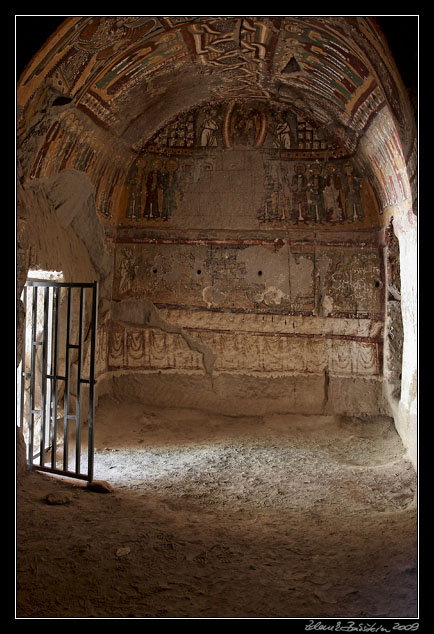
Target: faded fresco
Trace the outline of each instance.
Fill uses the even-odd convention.
[[[405,126],[406,113],[395,71],[387,64],[371,19],[333,16],[277,17],[90,16],[69,18],[55,41],[27,68],[21,82],[18,128],[24,139],[51,86],[66,100],[49,104],[54,115],[39,133],[28,171],[31,179],[46,179],[69,168],[85,173],[95,188],[95,207],[114,257],[113,301],[147,298],[166,316],[216,352],[216,372],[325,374],[377,377],[383,373],[383,333],[388,285],[399,295],[399,263],[390,240],[385,250],[378,236],[396,202],[415,198],[417,156],[414,130]],[[98,368],[203,372],[201,355],[187,346],[181,335],[153,328],[133,329],[109,321],[104,324],[98,345]],[[148,112],[141,95],[147,94]],[[150,124],[148,115],[159,112]]]
[[[173,239],[158,243],[155,239],[141,244],[117,244],[115,251],[115,264],[113,293],[115,300],[146,296],[157,304],[257,312],[288,314],[300,312],[307,315],[323,313],[331,316],[379,318],[383,313],[384,279],[382,252],[378,247],[330,246],[300,246],[284,243],[274,247],[272,241],[226,241],[211,241]]]
[[[360,222],[359,180],[370,179],[380,208],[391,207],[404,196],[416,195],[416,131],[405,126],[407,107],[400,95],[400,81],[378,44],[378,35],[370,18],[329,16],[235,16],[106,16],[69,17],[51,48],[42,50],[23,75],[19,93],[19,130],[25,129],[32,119],[42,86],[50,86],[74,105],[73,113],[60,113],[49,130],[44,130],[32,170],[33,178],[71,167],[85,171],[97,188],[98,211],[103,222],[115,224],[124,218],[169,221],[177,188],[176,180],[187,151],[213,151],[241,146],[278,152],[287,166],[290,191],[298,202],[276,209],[276,204],[268,201],[264,219],[279,217],[286,222]],[[152,98],[154,78],[175,76],[178,70],[197,73],[204,79],[216,77],[224,84],[225,103],[221,104],[222,90],[211,82],[206,98],[200,97],[201,108],[191,111],[180,103],[178,115],[162,127],[149,143],[149,135],[141,136],[140,129],[120,143],[123,134],[141,115],[141,89]],[[341,163],[335,166],[342,185],[336,194],[322,162],[351,161],[357,153],[375,155],[376,163],[366,175],[353,163],[352,178]],[[179,166],[151,165],[153,152],[161,153],[163,147],[167,155],[179,152]],[[109,166],[106,143],[101,142],[99,132],[111,135],[110,151],[115,154],[117,169]],[[143,154],[147,163],[143,180],[135,165],[137,154]],[[411,192],[402,178],[402,163],[408,165]],[[382,151],[377,136],[389,139],[389,147]],[[382,114],[385,123],[371,125]],[[143,200],[139,202],[136,184],[141,190]],[[321,162],[321,173],[312,163]]]
[[[281,245],[273,249],[271,244],[203,244],[178,241],[167,248],[167,244],[117,244],[114,286],[114,300],[149,297],[172,324],[174,319],[203,343],[210,346],[218,355],[214,371],[300,373],[320,373],[326,370],[341,375],[377,376],[382,374],[384,303],[384,277],[381,251],[377,248]],[[113,323],[109,343],[109,367],[201,371],[201,355],[189,349],[180,335],[152,329],[136,330]]]
[[[348,340],[344,337],[335,339],[307,338],[302,335],[289,337],[249,333],[249,334],[201,332],[196,330],[194,336],[217,352],[217,361],[214,367],[215,372],[252,373],[291,373],[314,374],[323,373],[326,368],[337,375],[350,376],[376,376],[381,374],[380,364],[381,360],[381,343]],[[137,331],[116,326],[111,332],[109,347],[109,365],[111,369],[126,368],[133,370],[170,370],[203,372],[201,355],[188,348],[181,336],[152,329]]]
[[[196,312],[192,313],[173,309],[160,309],[164,317],[187,328],[199,341],[213,349],[218,354],[214,370],[218,372],[257,374],[269,373],[282,374],[321,374],[327,371],[340,376],[376,377],[382,374],[382,326],[380,322],[362,321],[358,331],[345,331],[340,320],[314,320],[301,322],[300,318],[271,315],[235,315],[228,328],[227,316],[217,313]],[[113,370],[124,368],[149,371],[159,370],[202,373],[203,369],[201,355],[188,347],[180,335],[151,328],[144,330],[136,330],[116,324],[111,329],[108,345],[109,367]],[[319,330],[325,327],[326,333]]]
[[[239,215],[244,204],[256,207],[256,222],[248,221],[249,225],[262,227],[304,224],[310,226],[322,225],[330,227],[345,224],[355,223],[362,226],[380,222],[376,201],[365,179],[360,175],[354,162],[341,148],[328,144],[323,132],[287,109],[270,108],[263,103],[254,101],[246,103],[229,102],[191,111],[159,131],[146,145],[132,165],[126,179],[125,208],[121,222],[170,221],[183,199],[187,200],[185,206],[195,207],[204,179],[210,180],[208,191],[216,193],[238,173],[237,191],[242,193],[243,201],[235,202]],[[260,157],[260,163],[245,159],[246,165],[229,165],[229,161],[221,158],[222,153],[232,151],[228,156],[244,151],[256,150]],[[252,173],[256,173],[254,186],[249,185]],[[225,192],[230,207],[230,192]],[[213,205],[208,203],[207,207],[214,213]],[[177,222],[182,223],[182,216],[177,216]]]
[[[109,223],[164,225],[171,222],[176,211],[183,210],[176,217],[176,226],[182,226],[184,217],[198,208],[197,214],[217,214],[222,206],[222,192],[227,198],[227,207],[236,206],[238,215],[243,216],[243,207],[250,207],[245,221],[251,228],[305,224],[309,226],[323,225],[328,227],[354,223],[361,227],[381,224],[378,205],[374,193],[350,156],[346,156],[342,149],[328,143],[323,132],[287,109],[271,108],[260,102],[226,102],[207,108],[196,108],[157,132],[135,158],[118,147],[110,153],[97,131],[91,133],[77,114],[67,112],[53,123],[33,162],[31,178],[42,178],[69,168],[85,172],[95,185],[97,210],[102,220]],[[243,152],[257,151],[257,159],[243,158]],[[204,188],[209,194],[208,200],[204,198]],[[226,187],[235,181],[235,187]]]

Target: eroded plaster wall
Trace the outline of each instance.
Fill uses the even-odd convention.
[[[371,18],[176,18],[140,17],[69,18],[23,75],[19,92],[19,128],[23,184],[28,191],[42,188],[61,227],[87,252],[75,269],[69,247],[58,249],[63,268],[85,273],[87,259],[102,287],[97,357],[99,377],[111,377],[118,392],[163,402],[196,404],[200,387],[213,407],[234,411],[261,406],[291,411],[324,411],[360,414],[392,412],[405,445],[415,447],[415,226],[411,199],[416,199],[416,134],[400,78]],[[384,341],[385,326],[397,328],[399,314],[388,295],[388,247],[382,235],[391,213],[396,215],[395,229],[402,261],[412,260],[402,279],[401,310],[404,341],[400,402],[395,402],[400,347]],[[28,233],[47,261],[56,260],[35,222],[35,233]],[[29,264],[26,245],[19,256]],[[127,307],[137,320],[124,319]]]
[[[21,362],[25,327],[25,316],[21,296],[29,271],[36,277],[38,271],[56,271],[64,281],[81,283],[99,281],[99,325],[97,336],[96,373],[100,378],[97,394],[102,394],[109,386],[103,381],[107,367],[106,342],[106,330],[110,312],[112,288],[112,256],[109,245],[105,245],[103,229],[97,217],[95,206],[94,187],[85,174],[76,170],[66,170],[52,177],[23,182],[18,181],[17,200],[18,226],[17,291],[17,365]],[[84,340],[83,373],[88,375],[90,357],[89,336]],[[65,330],[60,327],[58,361],[63,364]],[[64,294],[60,296],[60,323],[66,316],[66,298]],[[71,376],[74,376],[74,367],[77,363],[76,355],[71,353]],[[86,304],[85,321],[90,322],[90,304]],[[76,387],[72,383],[70,397],[72,408]],[[87,391],[83,396],[83,412],[87,412]],[[79,325],[71,320],[71,337]],[[30,345],[28,329],[26,350],[29,357]],[[61,384],[58,393],[61,398],[63,385]],[[39,305],[41,309],[42,299],[39,295]],[[31,366],[27,357],[27,367]],[[79,298],[73,295],[73,301]]]
[[[227,411],[254,411],[259,405],[279,411],[326,412],[363,415],[388,411],[382,396],[385,289],[383,251],[379,241],[380,213],[375,195],[351,159],[341,148],[326,143],[322,134],[288,109],[276,110],[254,102],[235,111],[232,103],[187,113],[156,134],[133,163],[117,216],[117,230],[105,232],[114,249],[113,309],[108,338],[108,368],[116,374],[115,384],[124,391],[123,373],[142,385],[136,392],[146,399],[161,398],[192,405],[199,401]],[[117,318],[126,302],[137,306],[149,299],[167,324],[175,325],[181,332]],[[194,350],[181,333],[187,333],[214,355],[211,374],[204,369],[202,350]],[[154,376],[170,375],[170,390],[155,389]]]

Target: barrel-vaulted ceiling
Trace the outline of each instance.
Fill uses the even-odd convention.
[[[340,148],[341,154],[354,157],[377,189],[383,207],[405,203],[411,209],[416,187],[416,130],[414,116],[402,82],[384,38],[375,20],[369,17],[219,16],[149,16],[97,17],[68,17],[29,63],[19,79],[17,97],[19,111],[18,130],[24,144],[37,119],[40,125],[32,170],[33,177],[50,173],[48,168],[41,172],[45,149],[63,124],[76,139],[87,139],[96,154],[105,154],[128,174],[128,167],[158,131],[195,108],[225,102],[261,102],[289,108],[319,130],[330,147]],[[45,125],[41,125],[40,111],[47,113]]]

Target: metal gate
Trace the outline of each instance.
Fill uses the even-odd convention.
[[[32,279],[26,282],[22,299],[26,315],[26,326],[23,342],[22,358],[18,371],[17,412],[19,425],[24,434],[28,449],[27,460],[29,468],[93,482],[95,358],[98,292],[98,283],[71,283]]]

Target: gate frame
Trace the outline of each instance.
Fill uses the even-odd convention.
[[[23,430],[24,414],[24,378],[30,378],[29,419],[29,443],[27,457],[27,468],[92,482],[94,469],[94,421],[95,399],[95,361],[98,300],[98,282],[76,283],[37,279],[28,279],[24,287],[24,310],[27,317],[27,288],[33,288],[32,305],[30,372],[26,371],[25,363],[26,355],[26,333],[23,338],[22,359],[20,363],[19,379],[19,428]],[[81,441],[81,384],[89,385],[88,454],[88,465],[87,474],[80,473]],[[89,378],[82,378],[81,373],[83,346],[83,320],[85,300],[85,291],[88,288],[92,289],[92,307],[89,327],[90,335],[90,363]],[[60,288],[67,288],[67,302],[65,361],[65,376],[58,375],[59,302]],[[57,382],[61,380],[65,381],[64,398],[64,432],[63,469],[56,468],[57,436]],[[73,415],[69,414],[70,361],[69,354],[71,349],[78,349],[76,413]],[[79,327],[78,344],[70,344],[71,314],[71,292],[73,288],[80,288]],[[41,401],[39,410],[34,409],[35,391],[35,346],[42,346]],[[75,419],[76,426],[75,463],[75,471],[68,471],[69,420]],[[44,305],[43,336],[41,341],[35,340],[38,297],[38,286],[44,289],[43,297]],[[40,414],[41,426],[39,454],[34,455],[34,416],[36,412]],[[53,346],[51,373],[47,373],[47,364],[48,344]],[[44,456],[48,448],[51,450],[51,467],[45,464]],[[46,416],[48,387],[50,402],[48,420]],[[49,439],[52,445],[47,445],[46,431],[47,425],[51,435]],[[49,288],[53,288],[50,310]],[[39,457],[39,465],[33,461]]]

